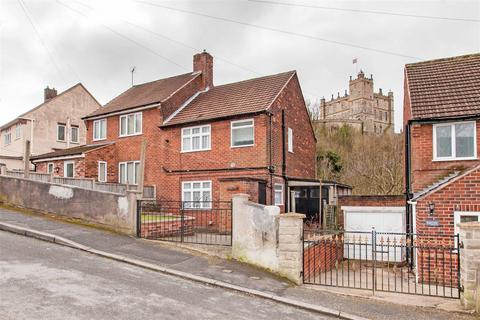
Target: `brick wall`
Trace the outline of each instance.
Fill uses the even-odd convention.
[[[115,145],[109,145],[102,148],[90,151],[85,154],[85,178],[93,178],[98,182],[98,162],[103,161],[107,162],[107,182],[112,183],[118,183],[118,158],[117,153],[118,151]]]
[[[76,159],[60,160],[48,161],[40,162],[36,163],[36,172],[43,173],[47,173],[47,169],[48,163],[54,163],[53,176],[58,177],[64,177],[64,166],[65,162],[74,161],[74,178],[81,178],[85,177],[85,158],[74,158]]]
[[[454,161],[432,161],[433,157],[433,128],[432,124],[416,124],[411,126],[411,154],[412,182],[413,192],[419,191],[453,172],[457,170],[463,170],[467,168],[472,167],[480,163],[480,160]],[[476,121],[477,145],[477,149],[480,150],[480,121]]]
[[[307,282],[316,283],[315,279],[323,272],[329,271],[336,267],[338,263],[343,260],[344,245],[343,241],[332,239],[332,236],[323,236],[324,239],[318,239],[312,242],[308,247],[304,248],[304,278]]]

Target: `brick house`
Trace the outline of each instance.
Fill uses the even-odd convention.
[[[480,164],[477,151],[480,144],[480,53],[462,56],[428,61],[405,65],[405,87],[404,110],[406,152],[406,173],[405,180],[408,199],[407,206],[408,228],[410,232],[418,233],[418,241],[426,241],[435,239],[449,245],[456,245],[453,236],[458,233],[457,223],[468,221],[478,221],[480,214]],[[441,273],[444,268],[457,268],[456,262],[446,266],[435,265],[425,252],[419,250],[417,261],[420,268],[428,266],[436,269]]]
[[[318,197],[312,201],[319,201],[319,183],[315,178],[315,138],[296,72],[292,71],[218,86],[213,86],[213,57],[206,52],[195,54],[193,61],[193,72],[134,86],[84,118],[87,128],[87,146],[109,143],[101,147],[111,151],[108,160],[100,149],[84,152],[85,167],[100,167],[100,161],[107,166],[106,180],[110,182],[137,184],[140,180],[141,145],[145,144],[145,160],[144,183],[156,186],[158,200],[206,201],[230,200],[232,193],[248,193],[253,201],[266,204],[277,204],[284,210],[289,204],[288,192],[316,185]],[[98,172],[85,170],[85,177],[99,178]],[[45,171],[44,166],[37,157],[37,168]]]
[[[48,87],[44,89],[44,101],[36,107],[20,115],[13,120],[0,127],[0,162],[6,165],[7,169],[24,169],[23,157],[25,152],[25,141],[30,140],[30,152],[33,156],[82,145],[86,143],[86,127],[81,118],[97,109],[101,106],[86,88],[79,83],[57,95],[57,90]]]

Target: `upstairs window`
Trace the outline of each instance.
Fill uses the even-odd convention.
[[[291,153],[293,153],[293,130],[290,128],[288,128],[288,151]]]
[[[106,119],[102,119],[98,120],[95,120],[93,124],[93,140],[102,140],[106,139],[107,123]]]
[[[58,123],[57,126],[57,141],[65,142],[66,125],[64,124]]]
[[[458,122],[460,123],[440,124],[435,124],[433,127],[433,146],[434,160],[461,160],[476,159],[476,131],[475,122]]]
[[[206,126],[201,126],[185,128],[182,129],[182,152],[187,152],[207,150],[211,149],[211,125],[204,125]]]
[[[138,113],[137,113],[125,115],[120,116],[120,135],[121,137],[126,136],[137,135],[142,133],[142,113],[140,112]]]
[[[21,124],[17,124],[15,128],[15,139],[20,139],[21,135],[21,126],[22,126]]]
[[[10,144],[11,142],[11,134],[10,129],[6,129],[8,130],[5,130],[4,135],[4,145],[6,146]]]
[[[254,146],[254,119],[247,119],[249,120],[231,121],[231,147],[239,147]]]
[[[71,130],[70,141],[73,143],[78,143],[79,141],[79,127],[75,126],[72,126],[70,132]]]

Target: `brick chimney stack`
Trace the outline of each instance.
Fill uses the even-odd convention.
[[[57,90],[54,88],[51,89],[47,86],[44,90],[44,99],[45,103],[46,101],[51,99],[57,96]]]
[[[213,88],[213,57],[209,53],[204,50],[202,53],[195,54],[193,58],[193,71],[198,73],[198,71],[202,72],[202,89],[204,90],[208,88]]]

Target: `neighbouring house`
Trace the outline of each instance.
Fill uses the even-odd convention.
[[[30,155],[37,155],[81,145],[86,143],[86,128],[82,118],[100,107],[99,103],[83,85],[80,83],[57,95],[57,91],[48,87],[44,89],[44,102],[36,107],[0,127],[0,163],[4,163],[9,170],[24,169],[23,157],[24,157],[26,141],[30,140]]]
[[[347,125],[362,133],[380,135],[385,132],[389,132],[393,133],[394,128],[393,105],[394,107],[393,92],[389,92],[385,95],[380,87],[379,92],[374,92],[373,77],[367,78],[361,70],[355,80],[350,77],[349,86],[349,92],[345,91],[344,95],[340,96],[339,92],[335,98],[332,93],[332,97],[328,102],[322,97],[320,104],[319,113],[317,116],[316,123],[323,125],[330,130],[338,129],[345,125]]]
[[[468,221],[478,221],[480,214],[480,162],[477,151],[480,143],[480,54],[468,55],[409,64],[405,68],[405,84],[404,113],[406,144],[406,189],[409,200],[408,208],[411,219],[411,230],[424,234],[443,235],[453,235],[458,233],[456,223]]]
[[[99,179],[106,176],[107,182],[136,184],[140,182],[141,145],[145,145],[144,183],[156,186],[158,200],[192,201],[203,207],[211,206],[209,201],[230,200],[232,195],[238,193],[248,193],[253,201],[264,204],[277,204],[286,212],[290,205],[290,190],[316,187],[318,192],[320,184],[315,175],[315,138],[296,72],[292,71],[218,86],[213,86],[213,58],[207,51],[195,55],[193,59],[193,72],[133,86],[102,107],[84,117],[87,128],[87,142],[84,148],[94,148],[93,145],[102,144],[101,149],[90,149],[84,152],[77,151],[76,156],[83,155],[84,168],[97,168],[97,172],[84,170],[83,176]],[[37,167],[46,173],[49,162],[54,162],[53,166],[59,166],[58,175],[66,161],[56,163],[52,160],[63,156],[58,154],[44,159],[36,158]],[[107,157],[103,150],[110,150]]]
[[[405,68],[404,114],[406,150],[406,174],[405,179],[407,198],[407,229],[416,234],[416,244],[431,246],[432,241],[454,248],[458,246],[460,240],[454,236],[459,233],[458,226],[459,222],[479,221],[480,213],[480,162],[478,158],[478,148],[480,143],[480,53],[409,64]],[[436,258],[429,249],[419,249],[415,258],[419,269],[418,278],[423,282],[448,282],[452,287],[458,283],[459,266],[456,251],[451,251],[449,260]],[[436,269],[438,276],[433,279],[424,271]]]

